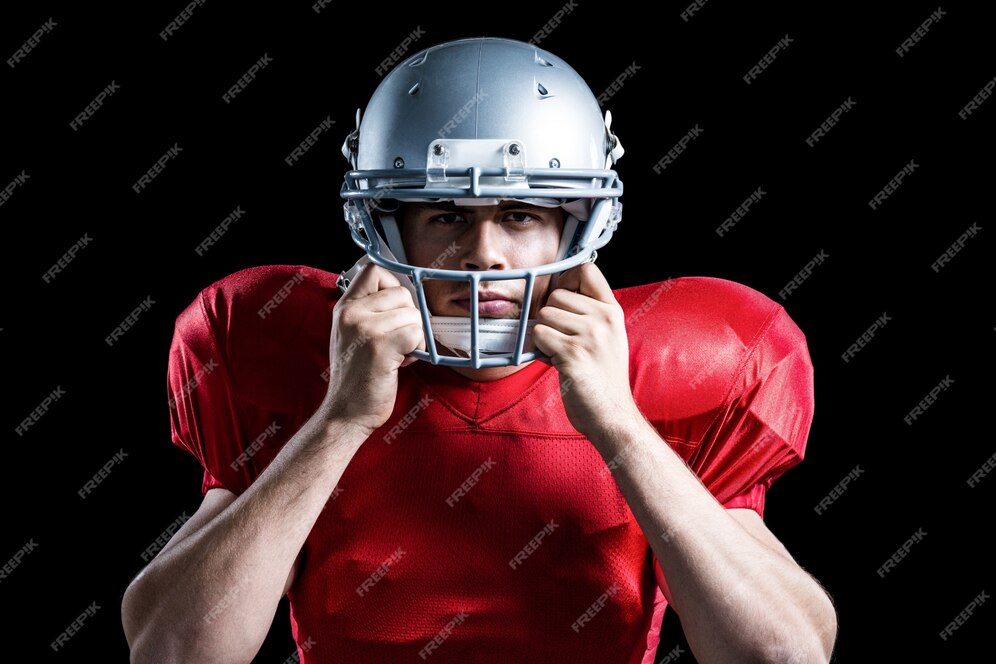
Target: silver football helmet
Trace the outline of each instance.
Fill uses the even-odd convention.
[[[558,57],[531,44],[502,38],[459,39],[428,48],[399,63],[376,88],[363,115],[357,110],[357,128],[348,135],[341,150],[354,169],[346,172],[341,192],[351,236],[367,255],[340,277],[339,287],[345,290],[356,271],[369,261],[401,275],[421,311],[427,351],[416,350],[414,356],[432,363],[473,368],[516,365],[542,356],[526,344],[531,325],[530,308],[536,277],[556,274],[592,259],[609,240],[621,218],[622,184],[612,166],[624,151],[611,128],[611,114],[602,112],[593,93],[572,67]],[[556,262],[527,268],[500,270],[461,270],[412,265],[407,261],[396,214],[401,202],[455,201],[460,205],[492,205],[505,198],[565,210],[564,230]],[[525,281],[524,302],[518,319],[488,319],[479,315],[478,293],[481,282],[516,279]],[[427,306],[423,282],[434,279],[466,281],[470,284],[470,318],[434,317]],[[456,354],[440,354],[437,342]]]

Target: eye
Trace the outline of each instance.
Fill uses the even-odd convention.
[[[506,212],[504,219],[506,221],[522,224],[538,221],[537,217],[525,211],[513,210]]]
[[[430,218],[430,222],[445,225],[460,223],[465,221],[464,215],[457,213],[445,213],[443,214],[435,215]]]

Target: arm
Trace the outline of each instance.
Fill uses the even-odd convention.
[[[285,446],[270,465],[241,497],[219,488],[208,492],[200,508],[154,560],[131,582],[123,598],[122,619],[134,662],[250,662],[266,637],[279,602],[293,581],[295,562],[307,536],[355,450],[367,436],[345,423],[327,420],[323,414],[317,414]]]
[[[397,390],[397,371],[422,339],[421,320],[408,293],[389,272],[377,268],[364,271],[334,309],[330,350],[332,370],[326,397],[316,412],[286,444],[253,484],[240,496],[218,489],[209,491],[197,512],[127,588],[122,602],[122,622],[134,662],[250,662],[267,636],[277,605],[295,577],[297,559],[307,537],[353,455],[366,438],[390,416]]]
[[[661,588],[680,616],[684,632],[697,659],[702,662],[829,662],[836,634],[836,614],[829,597],[810,575],[800,568],[753,511],[725,509],[640,413],[631,393],[628,372],[629,360],[623,313],[599,269],[588,263],[564,274],[539,315],[532,336],[560,373],[565,407],[574,426],[592,442],[606,460],[619,460],[614,477],[659,561],[666,581]]]

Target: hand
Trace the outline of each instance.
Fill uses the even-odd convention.
[[[417,360],[408,356],[416,349],[425,347],[421,316],[413,301],[410,291],[404,287],[394,273],[371,263],[365,266],[352,281],[347,291],[334,306],[330,347],[330,373],[329,386],[323,405],[326,417],[344,419],[365,429],[369,435],[386,421],[393,411],[397,394],[399,369]]]
[[[539,310],[532,337],[538,348],[547,355],[560,374],[561,391],[568,416],[573,426],[591,439],[610,428],[623,417],[641,416],[633,399],[629,381],[629,351],[624,314],[603,274],[593,263],[585,263],[563,273],[559,278],[544,307]]]

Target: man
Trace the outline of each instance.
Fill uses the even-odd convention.
[[[178,318],[168,369],[173,439],[204,465],[203,505],[125,591],[122,622],[136,662],[250,662],[266,636],[281,598],[287,594],[301,662],[654,662],[664,609],[672,605],[699,662],[828,662],[837,622],[831,600],[762,523],[765,491],[780,474],[801,460],[813,413],[812,370],[804,336],[779,305],[745,286],[711,278],[684,278],[614,291],[592,260],[620,223],[622,186],[611,167],[623,151],[593,95],[575,71],[555,55],[521,42],[484,38],[447,42],[413,56],[386,76],[342,148],[352,164],[342,190],[350,232],[366,255],[344,275],[296,265],[249,268],[208,287]]]

